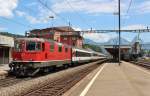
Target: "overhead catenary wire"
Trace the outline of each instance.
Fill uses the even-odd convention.
[[[68,0],[65,0],[65,1],[70,7],[74,12],[80,19],[80,20],[86,24],[89,28],[92,28],[82,16],[82,15],[79,14],[74,8]]]
[[[58,14],[53,10],[46,5],[48,4],[46,4],[40,0],[37,0],[40,4],[46,8],[51,12],[60,18],[67,24],[68,24],[69,20],[68,22],[65,18]]]
[[[130,0],[128,8],[126,13],[127,15],[130,9],[132,4],[132,0]]]
[[[126,11],[124,16],[128,16],[128,14],[131,8],[133,1],[134,0],[130,0],[127,10],[128,11]],[[123,23],[125,24],[125,19]]]
[[[7,18],[1,16],[0,18],[6,21],[11,22],[23,27],[27,28],[34,29],[31,25],[22,23],[22,22],[15,20],[14,20],[10,18],[11,19]]]
[[[33,29],[33,27],[27,24],[25,24],[21,22],[11,19],[6,18],[4,17],[0,17],[2,19],[16,24],[23,27],[27,27]]]

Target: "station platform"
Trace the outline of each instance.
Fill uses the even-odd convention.
[[[87,76],[86,77],[67,92],[63,95],[66,96],[105,96],[150,96],[150,71],[140,67],[127,62],[122,62],[120,66],[116,63],[106,63],[98,68]]]
[[[0,79],[1,79],[5,78],[8,74],[9,67],[8,64],[1,64],[0,67]]]

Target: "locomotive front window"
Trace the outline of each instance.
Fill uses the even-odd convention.
[[[30,41],[26,43],[26,50],[29,51],[36,51],[41,50],[41,43],[40,42],[36,42]]]
[[[16,40],[14,48],[15,46],[14,50],[15,48],[15,51],[21,51],[22,50],[22,46],[21,42],[17,42]]]

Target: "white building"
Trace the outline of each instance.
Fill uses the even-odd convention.
[[[12,57],[11,55],[12,49],[14,46],[14,39],[12,37],[8,37],[6,36],[0,35],[0,64],[8,64],[10,61],[11,63]]]

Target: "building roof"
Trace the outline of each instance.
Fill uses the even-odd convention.
[[[40,35],[38,36],[46,34],[48,35],[52,34],[51,35],[55,33],[56,32],[60,32],[61,36],[73,36],[73,35],[78,37],[82,39],[82,36],[81,36],[79,31],[75,31],[72,27],[68,26],[62,26],[58,27],[53,27],[42,29],[35,29],[30,31],[29,35]],[[38,33],[40,34],[37,34]]]
[[[119,45],[119,37],[116,37],[109,40],[109,41],[104,44],[105,45]],[[130,45],[130,42],[124,38],[121,38],[121,45]]]
[[[2,35],[0,35],[0,46],[15,47],[14,46],[14,38]]]
[[[42,29],[36,29],[29,31],[32,32],[37,32],[42,31],[42,32],[46,31],[50,31],[55,30],[55,31],[64,32],[75,31],[72,27],[68,26],[61,26],[59,27],[53,27]]]

